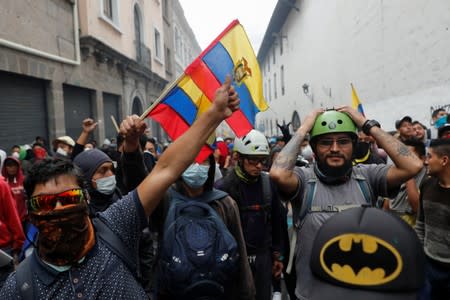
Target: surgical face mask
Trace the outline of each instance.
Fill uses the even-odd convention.
[[[19,159],[20,155],[18,152],[13,152],[12,155],[14,158]]]
[[[67,156],[68,153],[63,148],[59,147],[56,152],[61,155],[66,156]]]
[[[192,164],[183,172],[182,177],[183,180],[189,187],[194,188],[198,188],[202,187],[205,183],[208,177],[209,166],[201,165],[197,163],[193,163],[195,164]]]
[[[116,180],[115,175],[112,175],[112,176],[101,178],[96,179],[95,181],[97,185],[97,186],[96,190],[101,193],[104,194],[109,195],[113,193],[116,187]]]
[[[439,118],[439,119],[435,121],[435,127],[438,128],[445,124],[446,124],[447,120],[447,115],[445,115]]]
[[[301,154],[306,160],[311,161],[313,158],[313,152],[311,147],[309,144],[303,148],[301,152]]]

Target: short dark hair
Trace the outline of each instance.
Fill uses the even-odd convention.
[[[438,113],[442,111],[446,112],[445,111],[445,109],[443,108],[437,108],[439,109],[435,109],[432,113],[432,118],[433,118],[437,117]]]
[[[69,160],[60,158],[47,158],[35,163],[31,168],[25,180],[24,185],[25,190],[29,199],[31,197],[37,184],[45,183],[54,178],[58,177],[62,175],[69,175],[75,177],[79,186],[83,188],[84,187],[82,170],[75,165]]]
[[[431,139],[430,146],[428,147],[432,148],[435,153],[440,156],[450,156],[450,139],[433,139],[432,141]]]
[[[427,130],[427,127],[423,124],[420,122],[416,120],[417,121],[412,122],[412,125],[417,125],[417,124],[421,126],[424,130]]]
[[[425,144],[421,141],[415,138],[410,138],[403,141],[403,142],[406,146],[410,146],[413,147],[415,152],[421,157],[425,156],[426,154],[426,149]]]

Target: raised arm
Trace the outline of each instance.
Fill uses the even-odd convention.
[[[316,117],[323,112],[323,109],[317,109],[310,113],[305,119],[302,125],[291,138],[289,142],[285,145],[273,163],[270,170],[270,177],[278,186],[279,191],[285,196],[288,197],[293,196],[300,184],[299,180],[293,171],[300,150],[300,146],[305,137],[313,127]]]
[[[422,161],[405,145],[397,139],[377,126],[370,127],[370,134],[376,141],[377,145],[384,149],[395,164],[388,170],[387,177],[387,183],[389,188],[393,187],[397,187],[417,174],[421,169],[423,165]],[[362,128],[367,120],[364,116],[352,108],[344,105],[336,110],[347,113],[353,120],[359,128]]]
[[[93,121],[95,120],[89,118],[87,118],[83,120],[82,125],[82,131],[76,142],[76,144],[72,152],[71,156],[72,160],[79,154],[84,150],[84,146],[88,143],[89,136],[96,128],[98,123]]]
[[[83,145],[83,146],[87,144],[89,136],[96,128],[98,123],[96,122],[94,122],[94,120],[90,118],[87,118],[83,120],[82,125],[82,131],[76,142],[78,144]]]
[[[209,109],[198,118],[187,131],[168,147],[160,157],[153,170],[136,189],[141,202],[147,215],[150,215],[157,205],[170,185],[177,180],[182,173],[193,161],[210,135],[214,132],[217,126],[234,111],[239,108],[239,99],[237,94],[231,84],[231,80],[228,76],[226,81],[216,92],[214,100]],[[135,128],[135,133],[126,134],[125,139],[124,151],[130,152],[136,149],[131,148],[136,147],[135,136],[142,134],[145,129],[141,120],[136,120]],[[121,133],[132,132],[134,130],[127,130],[121,126]]]

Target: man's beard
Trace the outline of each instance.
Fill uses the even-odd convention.
[[[342,166],[334,167],[331,166],[326,163],[326,159],[331,156],[327,156],[324,160],[318,160],[315,166],[314,170],[319,179],[323,182],[329,184],[340,184],[346,182],[350,178],[352,170],[352,161],[347,159],[340,155],[339,156],[344,159],[344,163]]]

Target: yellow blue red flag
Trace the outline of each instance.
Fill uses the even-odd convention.
[[[354,88],[353,84],[351,84],[352,94],[352,107],[357,110],[363,115],[365,115],[364,112],[362,105],[362,104],[359,99],[357,95],[356,90]]]
[[[225,120],[238,137],[245,135],[254,127],[256,113],[260,111],[265,111],[268,107],[263,95],[262,78],[258,62],[255,54],[244,29],[238,20],[234,20],[187,68],[184,72],[158,100],[158,104],[150,108],[144,114],[160,123],[171,139],[175,140],[187,130],[201,113],[207,110],[214,98],[215,92],[223,83],[229,74],[233,80],[232,84],[240,97],[240,109],[234,112],[230,117]],[[196,161],[201,160],[211,153],[211,147],[205,146]]]

